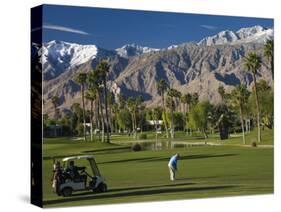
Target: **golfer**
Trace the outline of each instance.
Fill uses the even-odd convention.
[[[175,174],[177,170],[177,160],[179,159],[179,155],[178,153],[176,154],[170,158],[168,165],[169,170],[170,174],[170,180],[173,181],[175,180]]]

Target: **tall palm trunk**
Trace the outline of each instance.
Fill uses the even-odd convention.
[[[253,74],[254,83],[255,97],[256,104],[257,110],[257,121],[258,137],[258,143],[262,142],[261,141],[261,135],[260,120],[260,111],[259,102],[257,90],[256,81],[256,76],[257,75]]]
[[[174,139],[174,119],[173,106],[171,106],[171,138]]]
[[[83,122],[84,126],[83,127],[84,141],[86,141],[86,127],[85,112],[85,107],[84,92],[84,84],[82,84],[81,88],[82,86],[82,100],[83,114]]]
[[[101,129],[100,122],[101,122],[100,119],[100,105],[99,96],[97,93],[97,100],[96,115],[96,127],[99,131],[98,133],[99,139],[100,142],[101,140],[100,127]]]
[[[134,119],[135,125],[134,123],[135,129],[135,139],[137,139],[137,124],[136,115],[136,111],[134,111]]]
[[[112,113],[112,109],[113,108],[109,107],[109,124],[111,132],[115,132],[114,126],[113,123],[113,119],[112,115],[113,111]]]
[[[207,140],[208,136],[206,130],[207,129],[203,129],[203,132],[205,140],[205,144],[207,144]]]
[[[244,129],[244,120],[242,108],[241,102],[239,106],[240,114],[240,119],[242,131],[243,140],[243,144],[246,144],[246,141]]]
[[[91,100],[90,105],[90,131],[91,141],[93,141],[93,100]]]
[[[107,95],[107,91],[106,80],[103,81],[104,87],[104,98],[105,110],[106,126],[106,132],[107,136],[106,141],[108,144],[110,141],[109,126],[109,121],[108,110]]]
[[[166,133],[166,137],[169,138],[169,136],[167,124],[166,110],[165,103],[164,94],[162,91],[162,95],[160,96],[162,96],[162,100],[163,114],[164,118],[163,116],[164,120],[164,124]]]
[[[103,143],[105,140],[105,123],[103,111],[103,107],[102,103],[101,98],[99,98],[100,103],[100,107],[101,121],[102,135],[101,133],[102,141]],[[98,96],[100,97],[100,95]]]

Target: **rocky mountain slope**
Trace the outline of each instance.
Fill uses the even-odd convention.
[[[263,46],[265,39],[273,38],[273,30],[256,26],[254,27],[241,29],[236,32],[226,31],[221,32],[216,35],[202,39],[199,43],[187,43],[163,49],[156,49],[134,45],[127,45],[115,50],[106,50],[93,45],[84,45],[74,44],[58,41],[54,41],[44,44],[42,54],[44,85],[43,93],[45,102],[44,109],[46,113],[52,113],[52,105],[50,100],[52,96],[57,95],[60,99],[60,108],[65,111],[75,102],[80,102],[80,97],[79,86],[74,82],[74,78],[79,71],[87,72],[91,71],[99,59],[107,58],[111,67],[110,68],[108,87],[116,94],[121,93],[126,96],[135,95],[141,95],[145,98],[147,106],[155,106],[160,100],[157,93],[156,82],[162,78],[166,80],[170,86],[179,90],[183,93],[192,92],[198,92],[201,99],[208,99],[214,103],[221,101],[216,89],[222,84],[226,90],[230,90],[235,86],[243,82],[250,88],[253,80],[250,74],[244,71],[242,58],[250,52],[255,51],[262,55],[263,53]],[[263,78],[272,84],[271,73],[265,60],[258,72],[258,79]]]

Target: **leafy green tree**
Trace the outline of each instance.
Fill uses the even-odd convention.
[[[261,67],[261,58],[254,52],[250,52],[244,59],[244,65],[247,71],[251,72],[253,77],[254,83],[254,90],[256,105],[257,110],[256,111],[257,126],[258,132],[258,143],[262,142],[261,141],[261,137],[260,118],[260,112],[259,99],[257,87],[257,82],[256,77],[258,69]]]
[[[257,88],[259,92],[259,100],[260,108],[261,120],[264,126],[269,127],[267,128],[272,129],[273,127],[273,95],[273,90],[268,84],[265,80],[259,80],[261,81],[257,82]],[[249,101],[251,110],[252,111],[255,113],[256,113],[255,101],[255,96],[252,94],[250,97]]]
[[[73,103],[71,106],[72,116],[72,120],[71,129],[72,133],[77,134],[78,132],[78,124],[79,126],[81,122],[81,118],[83,113],[79,103]]]
[[[131,121],[132,125],[132,130],[135,136],[136,139],[137,137],[137,113],[138,113],[140,108],[141,108],[143,100],[142,96],[137,96],[136,98],[132,97],[129,97],[127,101],[127,106],[130,112],[131,112],[132,122]]]
[[[213,107],[212,114],[213,119],[211,120],[213,121],[212,126],[213,124],[215,129],[216,127],[219,131],[220,138],[221,140],[228,139],[229,135],[230,127],[231,129],[232,121],[231,112],[227,105],[223,103],[216,105]]]
[[[184,126],[184,114],[181,112],[175,112],[173,113],[174,121],[174,126],[175,130],[183,130]],[[171,123],[171,118],[172,120],[171,114],[167,114],[167,117],[168,123],[172,124]]]
[[[270,68],[272,73],[272,79],[274,79],[274,44],[273,40],[267,40],[265,45],[264,48],[264,56],[266,57],[270,64]]]
[[[131,115],[130,111],[126,108],[122,108],[124,109],[121,109],[117,115],[117,118],[118,124],[120,128],[120,129],[125,130],[129,129],[130,128],[132,124],[130,123],[132,122]]]
[[[167,124],[166,112],[165,101],[165,92],[167,91],[168,87],[168,86],[167,82],[163,79],[162,79],[158,81],[156,85],[157,85],[157,89],[159,94],[160,94],[161,98],[163,114],[163,120],[165,128],[166,134],[167,139],[169,136]]]
[[[168,98],[167,101],[167,105],[170,109],[171,119],[171,127],[170,125],[171,131],[171,138],[173,139],[175,137],[174,120],[174,111],[176,107],[176,103],[175,103],[177,99],[179,99],[181,97],[181,93],[175,89],[171,88],[170,88],[167,93]]]
[[[196,92],[192,94],[191,105],[192,107],[198,104],[199,100],[199,97],[198,92],[197,94]]]
[[[149,120],[153,120],[155,125],[154,124],[155,130],[156,141],[157,141],[158,137],[158,127],[159,123],[157,122],[161,119],[162,113],[162,108],[160,107],[155,107],[157,108],[153,108],[151,112],[151,119]]]
[[[71,125],[72,120],[71,119],[71,113],[67,113],[61,118],[60,122],[62,129],[62,135],[64,136],[68,136],[72,134],[71,129],[72,126]]]
[[[87,74],[85,73],[80,73],[76,76],[75,81],[80,85],[81,89],[82,104],[83,112],[83,131],[84,141],[86,141],[86,127],[85,110],[85,86],[87,78]]]
[[[208,122],[208,115],[212,108],[212,105],[207,101],[202,101],[204,102],[199,102],[196,106],[192,108],[190,116],[190,121],[192,126],[201,130],[206,138],[208,138],[207,132]]]
[[[237,111],[239,111],[240,116],[240,120],[242,132],[243,138],[243,144],[246,144],[245,130],[244,125],[244,117],[246,104],[247,104],[250,93],[249,92],[247,89],[246,85],[239,85],[234,89],[232,90],[231,95],[232,98],[231,99],[232,107]]]
[[[190,106],[192,99],[192,95],[188,93],[186,94],[184,94],[181,98],[181,102],[183,103],[184,107],[184,112],[183,110],[184,116],[183,115],[184,120],[184,131],[186,127],[188,130],[188,115],[190,111]]]

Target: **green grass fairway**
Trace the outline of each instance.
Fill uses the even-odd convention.
[[[68,138],[61,138],[59,139],[44,139],[43,182],[43,193],[44,207],[86,205],[133,202],[169,200],[214,197],[240,195],[265,194],[273,193],[273,150],[272,146],[254,148],[236,145],[206,146],[184,148],[166,149],[157,151],[147,150],[133,153],[128,145],[107,144],[78,141]],[[77,193],[74,193],[72,197],[60,197],[53,193],[51,186],[52,166],[52,157],[62,158],[63,156],[90,154],[95,156],[97,162],[102,175],[105,177],[108,185],[109,191],[104,193],[95,194],[89,191]],[[172,183],[169,179],[169,175],[167,164],[170,156],[177,152],[181,154],[181,159],[178,163],[178,167],[177,180]],[[267,136],[267,140],[271,140],[273,131]],[[118,140],[122,141],[122,137],[113,139],[116,144]],[[232,143],[237,144],[239,139],[234,139]],[[267,144],[273,142],[268,141]]]

